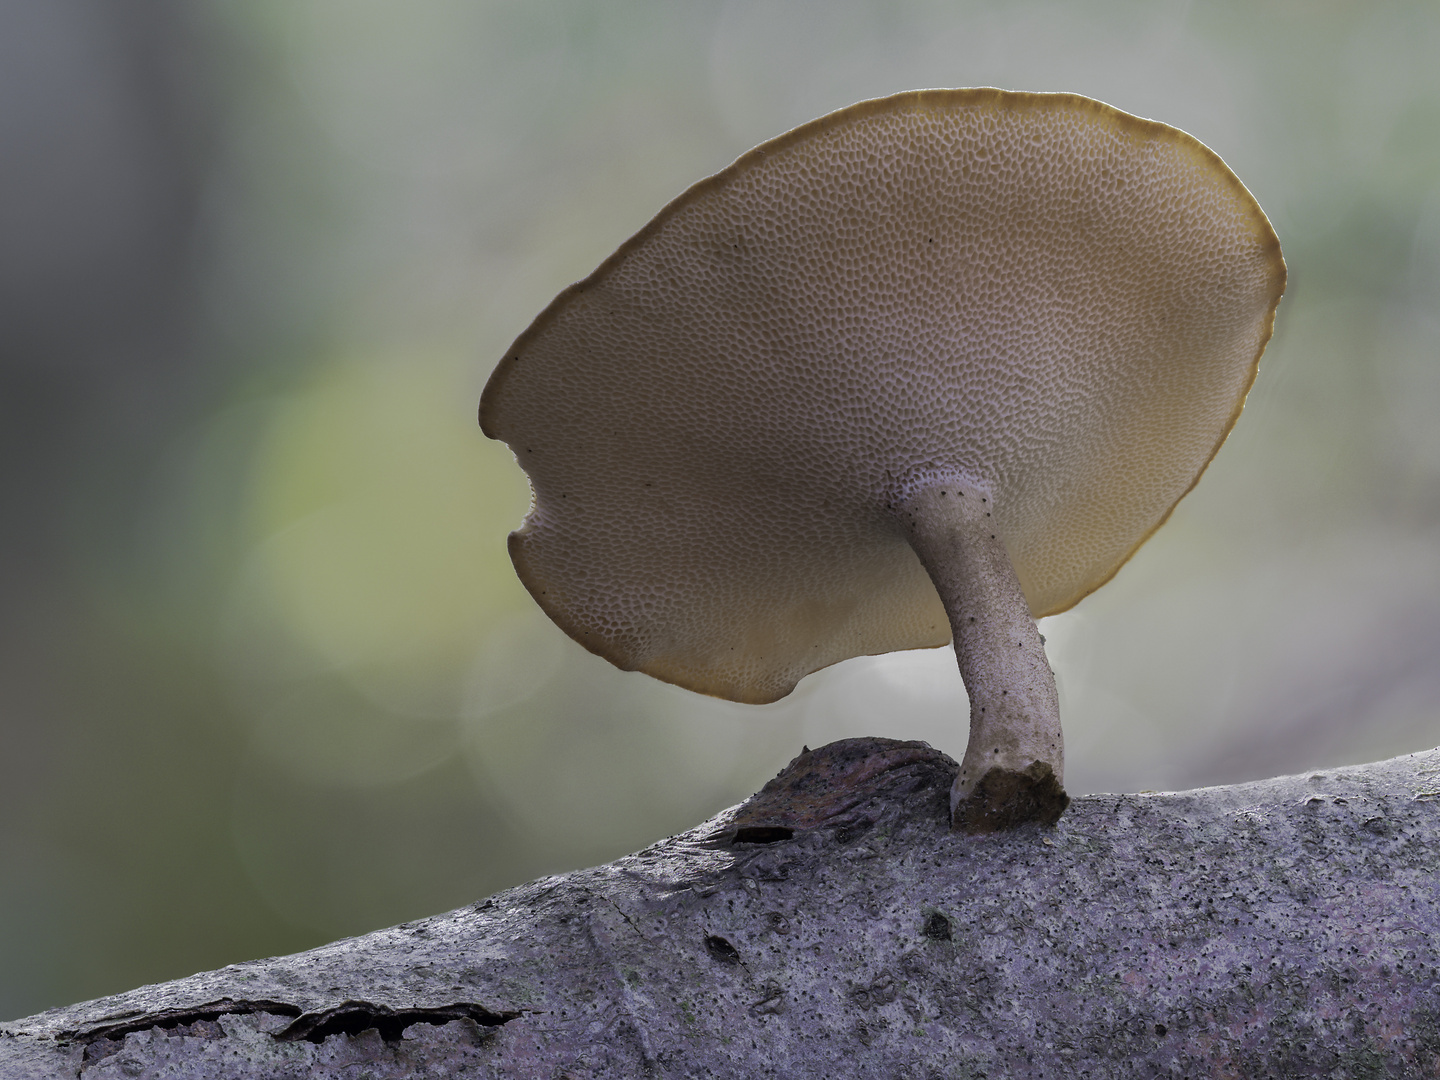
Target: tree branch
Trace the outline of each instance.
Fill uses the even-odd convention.
[[[8,1078],[138,1076],[245,1078],[303,1075],[427,1076],[445,1072],[481,1077],[1117,1077],[1416,1077],[1440,1071],[1440,750],[1364,766],[1196,792],[1078,797],[1058,825],[974,838],[949,832],[947,798],[956,763],[923,744],[853,739],[803,754],[754,798],[688,832],[605,866],[539,880],[457,911],[288,957],[246,963],[0,1025],[0,1075]]]

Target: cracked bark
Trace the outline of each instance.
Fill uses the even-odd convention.
[[[1359,767],[1197,792],[1079,797],[1058,824],[975,838],[948,831],[948,794],[956,763],[921,744],[854,739],[804,754],[755,797],[686,833],[603,867],[535,881],[460,910],[288,957],[246,963],[0,1025],[0,1077],[256,1077],[311,1075],[530,1077],[1155,1077],[1420,1077],[1440,1072],[1440,750]]]

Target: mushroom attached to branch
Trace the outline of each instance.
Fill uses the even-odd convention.
[[[1109,580],[1194,485],[1236,420],[1270,334],[1286,276],[1277,238],[1255,200],[1215,153],[1185,133],[1078,96],[979,89],[920,91],[853,105],[761,145],[681,195],[587,278],[561,293],[512,346],[488,382],[479,410],[484,433],[508,443],[531,480],[534,506],[509,545],[519,576],[546,612],[577,641],[617,665],[716,696],[757,704],[783,698],[805,674],[853,656],[953,643],[971,703],[970,741],[951,797],[955,827],[977,832],[1058,817],[1066,802],[1057,694],[1034,618],[1063,611]]]

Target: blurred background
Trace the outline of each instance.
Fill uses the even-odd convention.
[[[556,291],[591,269],[677,192],[759,141],[852,101],[917,87],[981,85],[1080,92],[1186,129],[1219,151],[1259,199],[1281,236],[1291,275],[1276,334],[1241,422],[1198,489],[1108,587],[1043,626],[1061,689],[1071,793],[1197,786],[1385,757],[1440,743],[1440,40],[1440,5],[1424,2],[765,0],[0,0],[0,1018],[312,944],[449,909],[538,875],[604,861],[686,827],[751,793],[805,745],[864,733],[924,739],[960,757],[967,706],[948,650],[855,660],[814,676],[774,707],[729,706],[609,668],[545,622],[514,578],[503,541],[527,508],[527,484],[506,449],[477,432],[475,405],[492,363]]]

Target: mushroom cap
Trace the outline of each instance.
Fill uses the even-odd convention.
[[[680,195],[586,279],[563,291],[516,341],[488,381],[479,410],[484,433],[508,443],[532,482],[533,506],[509,545],[519,576],[546,612],[578,642],[616,664],[712,695],[759,704],[786,696],[803,675],[852,656],[947,644],[951,630],[937,593],[886,506],[918,478],[955,476],[991,494],[995,522],[1035,616],[1063,611],[1109,580],[1193,486],[1237,419],[1270,333],[1286,274],[1277,238],[1253,197],[1213,151],[1183,132],[1080,96],[969,89],[919,91],[858,103],[764,143]]]

